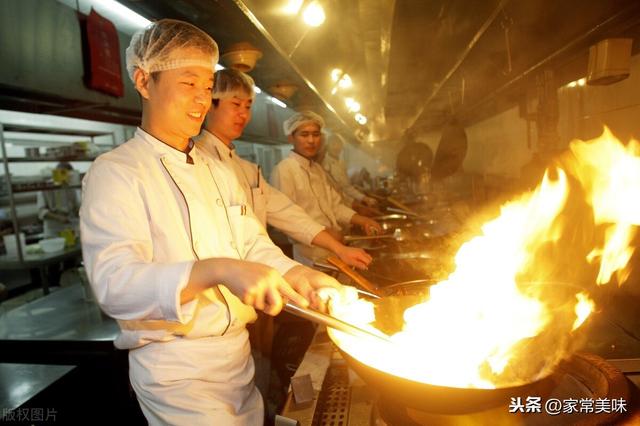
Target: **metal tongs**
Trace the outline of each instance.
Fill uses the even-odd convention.
[[[352,324],[341,320],[332,316],[308,308],[304,308],[291,303],[286,303],[284,309],[287,312],[304,319],[317,323],[360,338],[373,338],[378,339],[387,343],[391,342],[388,336],[381,334],[376,334]]]

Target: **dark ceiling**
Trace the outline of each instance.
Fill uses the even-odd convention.
[[[136,1],[130,0],[123,3],[151,18],[171,17],[189,20],[207,30],[219,43],[222,51],[234,42],[249,41],[266,53],[252,74],[263,89],[285,79],[303,87],[289,103],[295,107],[310,107],[322,110],[330,119],[332,127],[348,132],[360,128],[373,140],[397,139],[406,131],[418,132],[438,129],[454,114],[468,123],[517,103],[533,87],[536,75],[546,69],[554,69],[557,85],[585,76],[588,46],[608,36],[629,36],[639,40],[640,4],[637,0],[512,0],[429,0],[381,0],[321,1],[327,13],[327,21],[320,28],[308,29],[297,16],[287,16],[280,12],[286,0],[220,0]],[[331,68],[341,68],[350,74],[354,82],[352,93],[331,93],[336,84],[329,78]],[[344,96],[351,96],[358,100],[370,122],[363,128],[359,127],[344,105]]]
[[[560,85],[585,76],[589,46],[606,37],[634,37],[634,52],[640,48],[640,0],[320,0],[328,17],[321,27],[310,29],[303,24],[299,16],[289,16],[280,12],[288,0],[121,0],[124,4],[152,20],[167,17],[187,20],[206,30],[215,38],[223,52],[234,42],[249,41],[265,53],[252,74],[260,87],[266,88],[285,79],[302,87],[288,103],[295,108],[310,107],[322,112],[334,129],[374,141],[398,140],[405,132],[423,132],[438,129],[454,115],[468,124],[522,102],[528,92],[535,89],[536,76],[545,70],[553,70],[555,84]],[[341,68],[350,74],[355,84],[351,92],[331,93],[335,86],[329,75],[332,68]],[[366,126],[359,126],[344,105],[344,96],[351,96],[360,102],[363,114],[370,118]]]

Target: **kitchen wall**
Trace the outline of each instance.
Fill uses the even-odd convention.
[[[640,139],[640,55],[631,57],[631,75],[626,79],[614,84],[606,86],[589,86],[563,87],[558,91],[559,98],[560,116],[559,131],[565,144],[575,138],[586,140],[593,138],[601,134],[603,125],[607,125],[620,140],[627,141],[631,138]]]
[[[2,0],[0,4],[0,57],[5,59],[0,70],[0,84],[42,94],[108,105],[114,107],[137,110],[139,106],[138,96],[129,81],[124,65],[124,51],[129,42],[131,36],[118,32],[121,61],[121,70],[125,92],[123,97],[117,98],[87,88],[83,81],[84,71],[80,23],[75,10],[56,1],[24,0]]]
[[[566,147],[573,138],[588,140],[602,133],[603,125],[609,126],[616,136],[625,142],[633,137],[640,139],[640,55],[632,56],[630,77],[620,82],[606,86],[580,86],[572,87],[564,86],[558,89],[559,107],[559,122],[560,148]],[[535,123],[531,123],[529,139],[527,135],[527,123],[519,114],[519,108],[515,107],[466,128],[469,146],[466,158],[463,165],[465,172],[492,175],[508,178],[518,178],[522,167],[530,160],[536,145],[536,134]],[[427,144],[435,151],[439,142],[440,131],[418,137],[418,141]]]

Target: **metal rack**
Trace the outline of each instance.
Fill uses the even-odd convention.
[[[93,144],[97,136],[111,136],[113,147],[117,143],[115,134],[115,130],[111,131],[93,131],[62,128],[46,124],[32,123],[24,123],[12,124],[0,123],[0,147],[2,155],[2,161],[6,178],[7,192],[1,196],[8,197],[12,225],[16,241],[18,260],[21,264],[24,260],[24,256],[22,244],[19,237],[20,231],[20,225],[16,205],[15,194],[28,192],[41,191],[49,191],[64,188],[80,188],[80,185],[69,185],[63,186],[47,184],[26,188],[14,187],[10,171],[10,164],[14,163],[71,161],[76,162],[89,162],[94,161],[95,157],[81,156],[33,157],[8,157],[7,153],[5,132],[20,132],[37,135],[45,134],[71,136],[79,136],[90,139]]]

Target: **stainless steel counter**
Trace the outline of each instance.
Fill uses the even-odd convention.
[[[21,362],[74,364],[83,358],[98,355],[108,355],[116,351],[113,343],[119,332],[117,322],[103,314],[95,303],[85,300],[83,288],[79,285],[60,289],[44,297],[0,315],[0,362]]]
[[[72,247],[68,247],[59,252],[51,253],[40,253],[24,254],[22,262],[17,256],[0,255],[0,270],[17,270],[26,269],[38,271],[44,294],[48,296],[50,287],[58,284],[49,282],[49,278],[45,268],[50,265],[81,257],[81,246],[78,244]]]
[[[0,363],[0,417],[4,411],[16,409],[75,368],[75,366],[55,365],[15,364]]]

